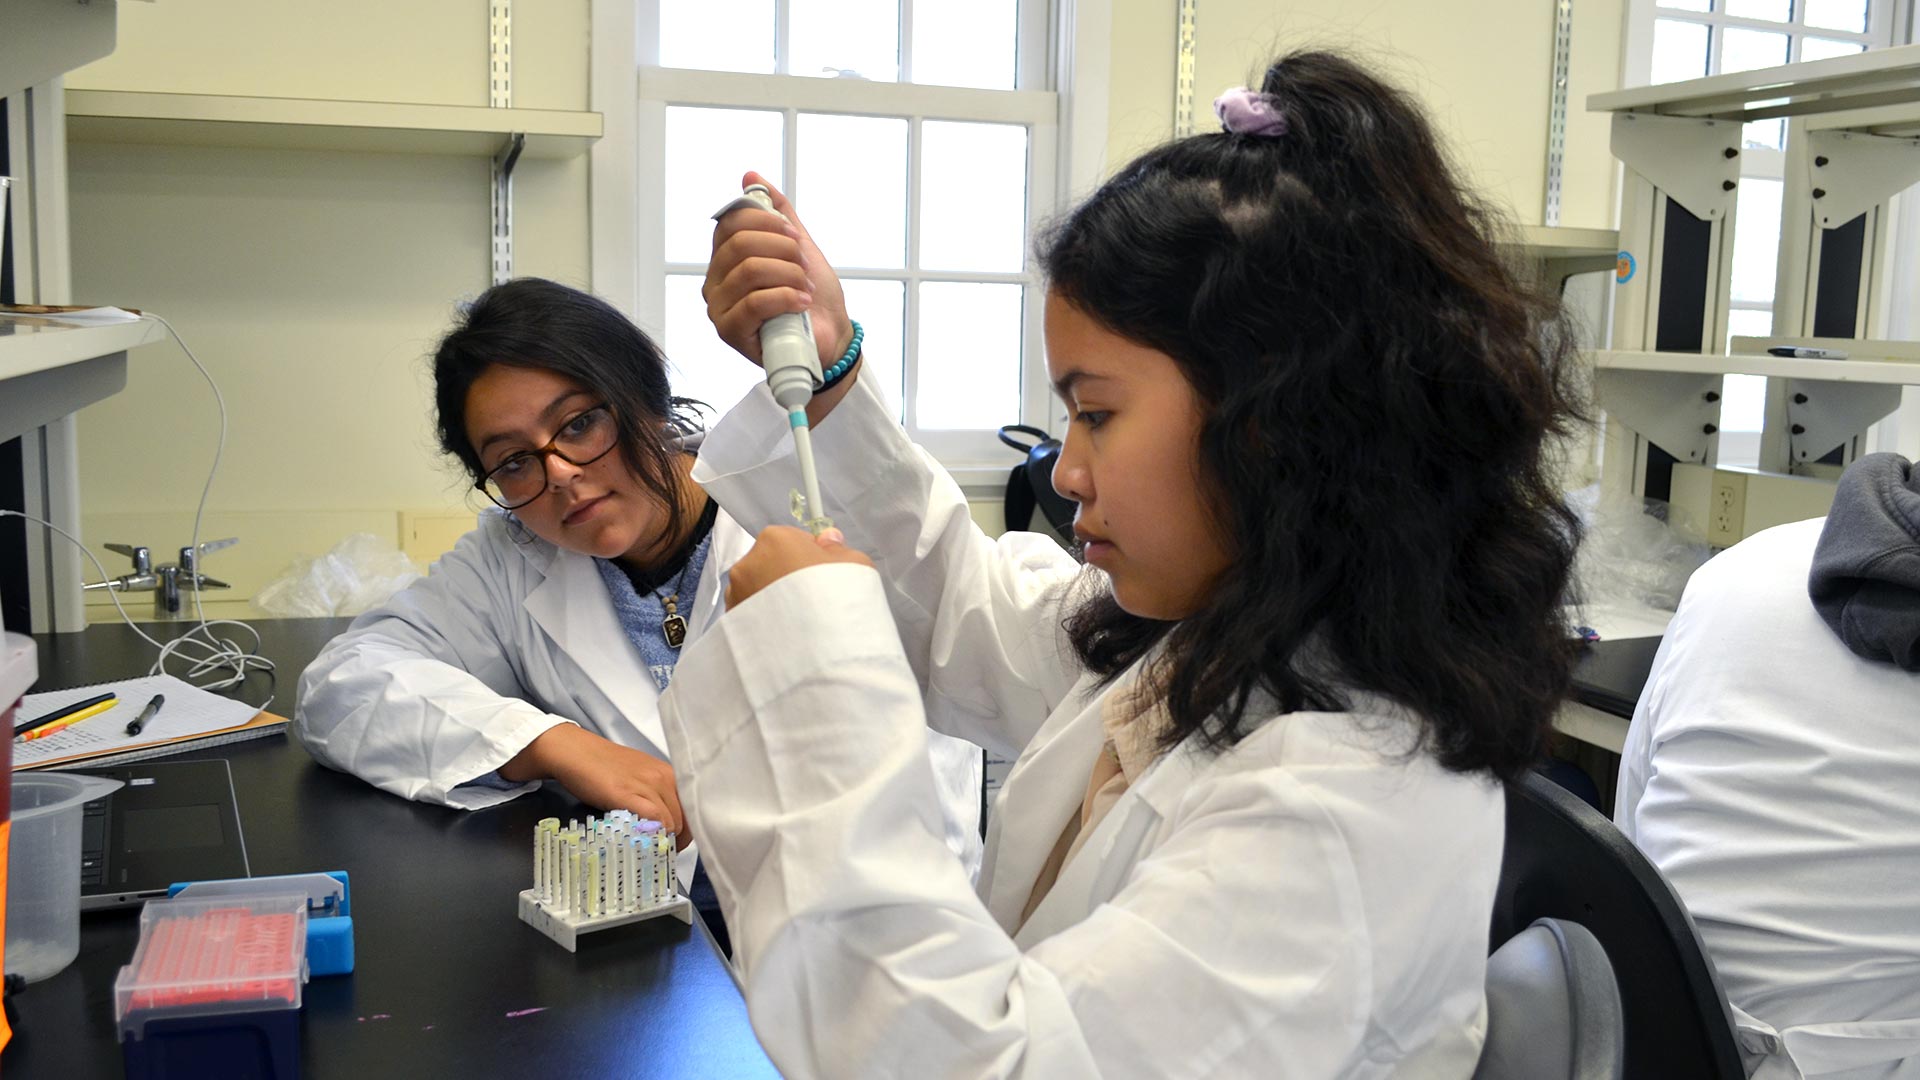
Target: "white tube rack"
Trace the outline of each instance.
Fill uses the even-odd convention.
[[[689,900],[679,893],[674,871],[675,837],[657,823],[617,809],[600,818],[588,817],[584,824],[576,819],[563,826],[557,818],[543,819],[536,827],[533,847],[534,885],[518,894],[518,917],[571,952],[576,951],[579,936],[671,914],[690,926],[693,911]]]

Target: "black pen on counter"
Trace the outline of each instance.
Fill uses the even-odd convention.
[[[130,737],[139,735],[148,721],[157,713],[164,703],[164,696],[157,693],[133,720],[129,722],[125,730],[126,735]]]

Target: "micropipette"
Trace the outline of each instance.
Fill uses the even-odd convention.
[[[759,331],[762,364],[768,385],[777,403],[787,411],[803,488],[793,493],[792,511],[796,519],[816,537],[833,524],[824,514],[812,449],[806,407],[823,378],[808,312],[779,314],[765,321]],[[773,206],[767,186],[754,183],[713,215],[716,222],[734,210],[749,207],[765,210],[787,220]]]

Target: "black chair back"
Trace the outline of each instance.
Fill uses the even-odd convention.
[[[1508,786],[1506,847],[1492,921],[1491,946],[1494,950],[1541,917],[1573,921],[1589,929],[1605,948],[1617,979],[1625,1020],[1625,1076],[1640,1080],[1674,1077],[1683,1080],[1743,1080],[1745,1073],[1725,995],[1687,910],[1659,871],[1612,823],[1568,791],[1531,771],[1521,782]]]

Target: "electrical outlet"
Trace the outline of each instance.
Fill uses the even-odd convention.
[[[1718,547],[1727,547],[1737,543],[1743,538],[1746,509],[1746,475],[1739,473],[1716,470],[1713,475],[1709,506],[1707,536],[1708,543]]]

